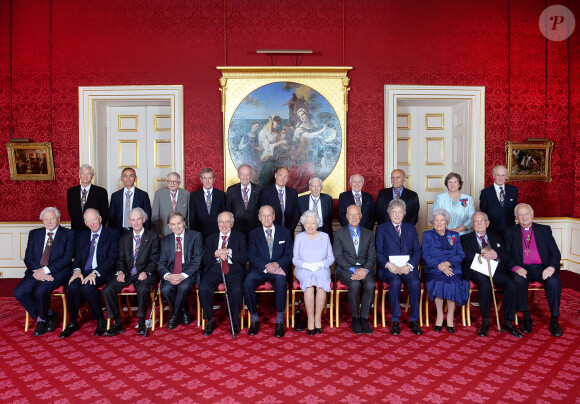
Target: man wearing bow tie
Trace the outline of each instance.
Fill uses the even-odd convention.
[[[492,172],[494,180],[494,184],[482,190],[480,196],[480,205],[481,211],[487,214],[489,218],[489,226],[488,231],[502,236],[504,231],[507,227],[513,226],[515,222],[514,209],[518,202],[518,188],[512,185],[506,184],[507,176],[507,169],[502,164],[494,167]]]

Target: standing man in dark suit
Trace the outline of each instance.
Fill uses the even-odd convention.
[[[348,296],[352,319],[352,329],[355,334],[371,334],[372,330],[368,322],[368,315],[375,291],[375,276],[373,272],[373,267],[376,261],[376,250],[374,233],[360,224],[362,216],[359,206],[352,205],[347,208],[346,217],[348,221],[346,226],[338,230],[335,234],[333,250],[337,267],[336,272],[338,279],[348,287]]]
[[[146,213],[147,218],[151,217],[151,206],[149,197],[147,193],[138,188],[134,185],[137,179],[136,173],[133,168],[123,168],[121,179],[124,185],[124,188],[113,193],[111,197],[110,210],[109,227],[120,229],[122,233],[129,233],[133,230],[129,220],[129,214],[132,209],[139,207]],[[145,221],[145,229],[151,229],[150,221]]]
[[[68,283],[67,290],[67,301],[70,320],[65,330],[59,335],[62,339],[70,336],[79,329],[77,317],[81,305],[85,299],[91,309],[93,320],[98,321],[94,336],[102,336],[106,330],[106,323],[103,313],[98,288],[107,283],[114,275],[116,261],[118,257],[119,239],[119,231],[102,226],[102,219],[97,209],[89,208],[84,211],[84,222],[89,228],[76,236],[76,251],[73,266],[73,274]]]
[[[54,207],[47,207],[40,213],[40,218],[43,222],[44,227],[30,231],[24,260],[26,267],[25,275],[13,291],[14,297],[21,303],[32,318],[37,318],[37,323],[34,332],[34,336],[39,336],[54,330],[58,319],[56,314],[50,310],[50,301],[53,290],[65,284],[70,276],[71,266],[75,248],[75,231],[59,226],[60,218],[60,211]]]
[[[206,336],[211,335],[217,326],[213,310],[213,300],[214,292],[223,281],[222,272],[225,276],[235,336],[240,333],[240,313],[243,301],[242,283],[246,274],[247,248],[246,238],[244,234],[232,229],[234,222],[234,217],[232,213],[225,211],[218,216],[218,226],[220,231],[209,236],[205,241],[203,262],[204,266],[201,282],[199,286],[199,295],[203,311],[204,318],[207,322],[202,334]]]
[[[67,190],[67,205],[69,214],[71,221],[71,228],[78,233],[88,229],[84,221],[83,214],[86,209],[91,208],[96,209],[99,213],[102,219],[103,225],[107,223],[109,212],[108,194],[106,189],[92,184],[92,180],[94,176],[94,168],[87,164],[83,164],[79,169],[80,185],[72,187]]]
[[[160,189],[155,193],[152,212],[151,229],[164,237],[173,233],[168,224],[168,217],[171,212],[180,212],[184,218],[186,226],[188,223],[188,217],[190,197],[190,193],[186,190],[179,187],[181,183],[180,176],[177,172],[172,172],[167,175],[167,187]]]
[[[488,231],[501,235],[507,227],[513,226],[515,222],[514,209],[518,203],[518,188],[512,185],[506,184],[507,176],[507,169],[502,164],[494,167],[492,172],[494,180],[494,184],[482,190],[480,194],[480,205],[481,211],[487,214],[490,221],[490,225]]]
[[[268,205],[262,205],[259,211],[259,219],[262,225],[250,233],[248,256],[250,264],[248,274],[243,284],[244,295],[251,317],[251,324],[248,331],[248,335],[255,335],[259,333],[260,325],[257,310],[257,304],[256,287],[267,281],[274,287],[276,315],[275,337],[283,337],[285,333],[283,321],[287,298],[287,276],[292,271],[293,245],[292,238],[289,230],[282,226],[274,224],[275,218],[274,209]]]
[[[289,173],[288,169],[281,167],[276,170],[275,177],[275,184],[263,189],[260,202],[262,206],[266,205],[270,206],[274,209],[275,217],[275,225],[284,227],[290,231],[292,239],[298,222],[299,217],[298,200],[298,194],[296,190],[286,186],[289,178]]]
[[[348,226],[347,213],[347,208],[352,205],[359,206],[362,216],[360,221],[360,225],[372,231],[374,229],[375,221],[375,210],[374,201],[371,195],[362,191],[364,183],[364,177],[358,173],[351,176],[349,181],[351,190],[344,192],[339,195],[338,206],[338,217],[339,221],[343,227]]]
[[[318,216],[320,219],[320,223],[317,230],[322,231],[328,234],[332,243],[333,237],[333,229],[332,225],[333,211],[332,197],[331,196],[321,192],[323,188],[323,183],[321,179],[317,177],[314,177],[309,180],[309,188],[312,193],[298,197],[299,216],[301,216],[306,210],[314,210],[318,212]]]
[[[489,327],[490,306],[492,290],[489,277],[471,269],[473,260],[476,254],[480,254],[485,260],[498,260],[499,264],[492,278],[494,286],[502,288],[504,295],[503,299],[504,317],[502,329],[508,332],[513,336],[519,338],[524,337],[512,324],[515,318],[517,291],[517,285],[509,274],[505,264],[510,260],[503,243],[502,237],[494,233],[487,232],[489,221],[487,214],[480,212],[476,212],[471,219],[473,231],[461,236],[461,243],[465,256],[462,265],[462,273],[465,280],[471,281],[477,285],[479,305],[482,317],[482,324],[476,333],[481,337],[487,336]]]
[[[519,203],[515,209],[515,214],[519,224],[506,228],[504,238],[509,259],[507,268],[512,270],[512,276],[518,286],[517,311],[523,311],[524,321],[521,329],[522,333],[530,333],[534,324],[529,313],[528,302],[528,287],[530,282],[539,282],[544,285],[545,292],[551,315],[549,330],[552,335],[559,337],[563,335],[559,320],[559,311],[561,295],[561,281],[559,276],[561,255],[549,226],[533,223],[534,215],[533,210],[529,204]]]
[[[411,309],[410,328],[415,335],[421,335],[422,332],[418,322],[421,291],[421,283],[419,273],[419,264],[422,254],[415,225],[404,222],[406,207],[404,200],[400,199],[392,199],[387,210],[389,221],[377,226],[376,237],[376,248],[378,260],[378,276],[381,281],[389,283],[389,298],[392,318],[391,335],[400,335],[399,318],[401,314],[400,303],[401,285],[405,284],[409,292],[409,301]],[[403,261],[401,256],[409,256]]]
[[[404,171],[400,169],[395,169],[391,174],[391,181],[392,187],[382,189],[379,193],[376,200],[376,210],[377,224],[379,225],[388,221],[389,221],[389,216],[387,213],[387,209],[391,200],[396,199],[400,199],[404,201],[406,206],[406,213],[403,220],[405,222],[414,225],[418,222],[418,217],[420,206],[417,193],[404,187],[404,183],[406,179],[406,175]]]
[[[114,318],[114,324],[105,332],[104,336],[114,336],[124,332],[118,304],[117,295],[126,287],[133,283],[137,295],[139,320],[138,327],[138,335],[145,335],[146,331],[145,317],[147,313],[151,289],[157,285],[157,275],[156,268],[159,257],[159,235],[151,230],[146,230],[144,226],[148,218],[146,212],[141,208],[137,207],[130,211],[129,218],[132,228],[131,232],[122,234],[119,243],[119,256],[117,262],[117,275],[111,279],[102,290],[106,305],[108,318]]]
[[[226,201],[226,210],[232,213],[235,221],[233,229],[244,233],[247,239],[250,232],[261,225],[258,219],[258,211],[260,207],[260,201],[262,190],[261,186],[250,182],[252,177],[252,168],[247,164],[242,164],[238,169],[238,177],[241,182],[228,187]]]
[[[203,254],[203,246],[201,234],[195,231],[185,229],[185,216],[180,212],[171,212],[166,220],[173,233],[161,239],[161,253],[157,268],[159,275],[163,281],[161,292],[170,305],[171,313],[167,326],[168,330],[176,328],[181,317],[182,324],[186,326],[191,323],[188,302],[194,283],[198,283],[201,262]]]
[[[219,214],[225,210],[226,194],[221,190],[214,188],[215,174],[211,168],[205,168],[201,170],[200,177],[202,184],[202,188],[192,193],[190,197],[189,218],[189,228],[201,233],[204,240],[211,234],[218,230],[217,223],[217,218]]]

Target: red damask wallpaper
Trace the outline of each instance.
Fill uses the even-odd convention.
[[[348,175],[361,171],[366,176],[365,188],[375,196],[383,185],[384,84],[486,85],[486,167],[504,163],[504,141],[546,136],[555,143],[551,182],[540,187],[534,182],[518,182],[521,200],[532,204],[538,216],[580,216],[580,148],[580,40],[578,29],[567,42],[546,41],[538,29],[538,17],[548,4],[568,4],[580,25],[580,7],[576,1],[502,0],[452,0],[441,2],[422,0],[317,0],[162,1],[116,0],[0,0],[0,138],[4,145],[10,139],[10,118],[12,114],[13,136],[53,142],[56,182],[10,182],[7,152],[0,152],[0,221],[36,221],[43,206],[55,205],[66,214],[66,189],[78,183],[78,86],[114,85],[183,84],[185,92],[185,138],[186,188],[191,190],[199,188],[198,172],[207,165],[217,170],[217,187],[223,187],[223,170],[220,98],[217,65],[270,65],[270,57],[255,54],[256,49],[314,49],[314,54],[298,58],[299,65],[353,65],[348,118]],[[295,58],[281,56],[273,59],[276,65],[294,65]]]

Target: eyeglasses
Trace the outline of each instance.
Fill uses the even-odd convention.
[[[487,220],[476,220],[472,222],[475,224],[483,224],[489,221]]]
[[[179,181],[170,181],[168,180],[167,182],[166,180],[167,184],[171,184],[171,185],[175,184],[179,184],[181,182]]]

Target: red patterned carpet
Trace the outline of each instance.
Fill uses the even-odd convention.
[[[487,338],[477,338],[474,327],[457,326],[455,334],[438,333],[424,327],[422,336],[411,335],[406,320],[401,326],[402,334],[396,338],[390,335],[387,328],[378,327],[372,335],[355,336],[350,330],[346,300],[342,310],[345,315],[340,328],[325,328],[323,334],[312,337],[289,330],[283,339],[274,339],[272,316],[263,322],[259,336],[249,337],[245,328],[235,342],[226,332],[227,322],[221,324],[211,337],[202,337],[200,329],[193,325],[172,330],[158,329],[148,338],[138,337],[135,329],[127,327],[125,334],[111,338],[93,338],[94,322],[81,324],[81,330],[66,340],[58,338],[59,330],[38,338],[23,332],[24,311],[12,298],[0,298],[0,353],[3,363],[0,369],[0,402],[108,403],[112,402],[239,403],[416,403],[468,403],[497,402],[580,403],[580,326],[578,322],[580,293],[565,289],[562,298],[562,324],[565,336],[556,339],[548,333],[543,293],[538,293],[534,300],[534,332],[521,340],[491,331]],[[479,323],[479,315],[476,308],[473,312],[475,324]]]

